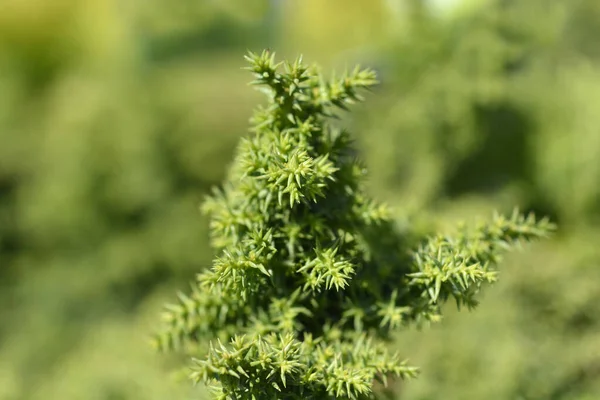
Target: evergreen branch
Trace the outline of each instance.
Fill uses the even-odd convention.
[[[409,274],[409,285],[421,288],[432,304],[444,301],[450,296],[454,297],[458,306],[465,305],[470,308],[478,304],[474,297],[479,291],[482,284],[496,282],[498,273],[495,268],[501,259],[501,254],[520,242],[547,237],[555,228],[546,218],[536,221],[533,213],[526,217],[520,214],[515,210],[511,218],[508,219],[496,213],[491,222],[481,224],[474,230],[463,229],[455,236],[437,236],[430,239],[413,256],[416,272]]]
[[[363,99],[358,92],[377,84],[373,71],[359,68],[327,82],[317,68],[304,66],[300,57],[292,63],[277,63],[273,53],[247,54],[254,81],[268,96],[267,105],[257,110],[252,119],[252,135],[241,140],[223,187],[207,198],[202,208],[210,217],[211,241],[217,253],[211,269],[200,274],[190,296],[180,294],[178,303],[167,306],[164,331],[157,336],[156,343],[160,349],[181,348],[193,358],[192,380],[212,384],[216,399],[327,399],[352,400],[375,399],[390,375],[404,379],[416,376],[418,370],[388,351],[388,340],[392,332],[414,322],[439,320],[441,303],[451,297],[471,308],[482,284],[495,281],[501,253],[521,242],[546,237],[555,227],[547,221],[522,216],[516,211],[510,219],[499,216],[473,229],[462,228],[455,236],[433,236],[413,252],[406,237],[417,234],[395,230],[389,209],[365,195],[364,183],[365,169],[356,156],[349,133],[331,125],[335,112]],[[199,349],[209,347],[203,358]]]

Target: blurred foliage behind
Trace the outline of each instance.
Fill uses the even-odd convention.
[[[600,4],[595,0],[488,0],[466,2],[455,8],[428,7],[418,0],[375,1],[157,0],[142,2],[63,0],[2,0],[0,16],[0,400],[69,399],[127,399],[204,398],[204,390],[173,378],[172,371],[182,360],[153,353],[146,340],[158,322],[159,308],[210,262],[212,257],[198,204],[208,189],[222,179],[238,137],[246,132],[250,111],[262,98],[245,85],[251,77],[242,69],[244,51],[268,47],[289,58],[301,53],[329,68],[363,63],[378,69],[382,83],[366,104],[342,122],[350,126],[371,172],[372,194],[388,200],[401,216],[432,228],[515,206],[552,216],[562,229],[551,243],[538,245],[506,260],[499,285],[489,290],[476,314],[450,312],[443,323],[421,332],[409,331],[398,338],[398,351],[424,368],[420,379],[398,385],[399,399],[586,400],[600,397],[600,133],[600,46]]]

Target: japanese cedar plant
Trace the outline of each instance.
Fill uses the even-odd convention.
[[[473,227],[461,226],[455,233],[425,237],[394,222],[387,207],[367,197],[364,184],[365,169],[357,159],[348,131],[334,127],[336,112],[361,99],[359,91],[377,84],[374,71],[359,68],[327,82],[316,67],[306,67],[300,58],[293,63],[276,63],[272,53],[247,55],[255,81],[268,96],[268,105],[257,109],[251,121],[251,135],[241,140],[225,183],[209,197],[202,208],[211,216],[211,237],[216,256],[212,267],[199,274],[190,294],[180,294],[178,303],[167,306],[165,328],[155,339],[159,349],[184,348],[192,358],[192,379],[213,385],[217,399],[273,400],[278,399],[376,399],[390,377],[412,378],[419,371],[389,349],[393,332],[405,326],[440,320],[442,304],[452,298],[458,306],[474,307],[481,285],[495,281],[501,253],[518,242],[543,237],[554,228],[550,222],[515,213],[509,218],[497,215],[490,221]]]

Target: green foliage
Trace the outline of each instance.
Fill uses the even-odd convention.
[[[239,70],[239,54],[249,47],[275,47],[290,55],[300,52],[328,67],[358,62],[376,67],[381,84],[367,104],[341,115],[340,125],[350,127],[361,156],[369,167],[369,194],[401,206],[395,216],[417,209],[409,229],[420,232],[453,232],[456,221],[497,209],[508,214],[513,206],[550,215],[560,223],[561,233],[552,240],[506,256],[499,281],[476,298],[482,302],[476,313],[457,313],[452,295],[442,310],[445,322],[426,330],[400,329],[386,348],[408,357],[423,370],[418,380],[392,382],[390,400],[515,400],[579,400],[600,398],[599,347],[600,263],[598,226],[600,166],[598,125],[600,3],[596,0],[460,0],[474,6],[431,15],[425,1],[377,1],[366,10],[362,0],[321,2],[153,0],[142,4],[77,0],[9,0],[0,15],[0,400],[80,399],[101,400],[129,399],[142,400],[206,398],[207,391],[169,378],[167,371],[182,361],[179,355],[156,357],[139,335],[153,328],[157,308],[212,260],[207,220],[197,213],[197,202],[221,179],[258,94],[244,88],[246,74]],[[399,247],[395,236],[372,236],[371,245],[377,245],[380,265],[399,266],[403,250],[427,244],[406,236]],[[360,305],[347,312],[347,321],[362,323]],[[209,346],[190,352],[200,358]]]
[[[490,221],[471,228],[464,226],[452,234],[428,236],[395,223],[388,208],[368,198],[364,185],[365,169],[357,159],[348,132],[332,124],[337,111],[363,98],[357,92],[377,84],[373,71],[359,68],[327,81],[316,67],[306,67],[299,58],[293,63],[275,63],[274,53],[247,56],[255,81],[268,96],[268,105],[257,110],[252,119],[252,135],[241,140],[224,186],[205,202],[204,209],[210,216],[211,239],[217,254],[212,268],[200,273],[190,295],[181,294],[179,303],[167,306],[165,331],[157,336],[156,343],[160,349],[183,348],[194,358],[192,380],[213,383],[218,399],[359,399],[376,398],[375,380],[387,385],[387,376],[406,378],[416,376],[417,370],[387,348],[392,337],[401,327],[440,320],[442,305],[452,297],[459,306],[475,307],[482,284],[495,281],[501,254],[519,242],[544,237],[555,227],[545,219],[538,221],[515,212],[510,219],[497,215]],[[196,358],[206,349],[205,358]]]

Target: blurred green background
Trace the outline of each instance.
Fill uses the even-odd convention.
[[[163,302],[172,300],[177,289],[185,291],[196,272],[212,263],[205,220],[197,210],[205,192],[222,179],[238,137],[246,133],[248,116],[262,97],[245,84],[252,78],[242,69],[244,52],[272,48],[280,58],[302,55],[330,70],[360,63],[377,69],[382,83],[346,120],[370,169],[370,191],[416,222],[443,229],[456,222],[518,207],[550,216],[561,228],[554,238],[506,257],[499,283],[485,292],[478,311],[456,313],[450,304],[444,323],[422,331],[410,330],[399,335],[397,349],[423,370],[420,379],[398,385],[399,398],[410,400],[600,400],[600,43],[600,2],[596,0],[468,0],[460,1],[376,0],[0,0],[0,400],[112,400],[203,399],[205,392],[172,374],[183,362],[175,355],[156,355],[146,340],[157,326]]]

